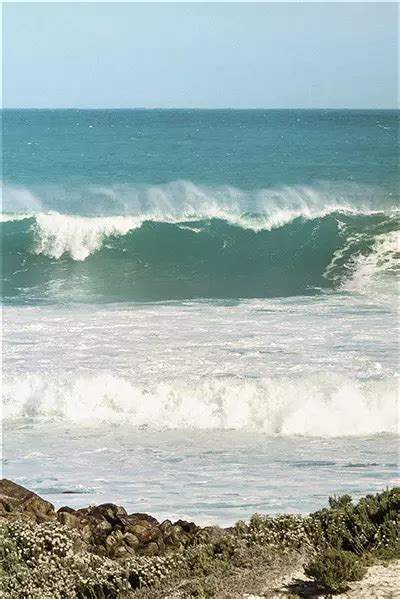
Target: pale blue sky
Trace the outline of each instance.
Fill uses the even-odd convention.
[[[397,58],[398,20],[396,3],[107,3],[3,3],[3,107],[233,107],[294,108],[329,107],[392,108],[397,106]]]

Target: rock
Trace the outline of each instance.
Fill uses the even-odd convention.
[[[163,532],[167,531],[172,525],[172,522],[169,520],[164,520],[160,525],[160,530]]]
[[[207,526],[199,531],[196,537],[200,543],[207,542],[207,543],[212,542],[214,543],[218,541],[228,533],[234,533],[234,528],[227,529],[223,529],[217,526]]]
[[[101,543],[113,529],[112,525],[107,520],[99,522],[92,531],[93,538],[96,543]]]
[[[137,537],[141,540],[145,538],[149,533],[152,530],[150,525],[146,522],[142,523],[141,523],[130,525],[129,526],[128,530]]]
[[[49,502],[43,499],[36,494],[13,482],[7,479],[0,479],[0,520],[5,521],[9,519],[28,519],[33,520],[38,523],[54,520],[56,519],[56,513],[53,505]]]
[[[125,558],[129,556],[129,554],[135,553],[129,548],[130,547],[123,544],[119,544],[121,545],[116,546],[112,556],[113,557],[117,559],[120,558]]]
[[[180,526],[184,532],[186,532],[190,534],[193,534],[199,531],[201,529],[194,523],[181,520],[178,520],[175,524],[175,526]]]
[[[101,504],[90,509],[90,515],[96,519],[100,519],[102,518],[106,520],[114,526],[120,523],[123,518],[127,516],[127,512],[123,507],[112,504]]]
[[[93,540],[92,529],[91,523],[88,521],[84,521],[83,523],[81,522],[79,530],[81,536],[85,543],[89,545],[89,546],[93,544]]]
[[[136,536],[129,532],[128,532],[124,535],[123,539],[126,544],[132,548],[133,548],[137,547],[140,543],[139,539]]]
[[[81,522],[81,518],[74,513],[72,513],[69,511],[64,510],[60,511],[60,509],[57,513],[57,518],[60,523],[71,528],[76,529],[80,528]]]
[[[120,543],[123,537],[121,532],[119,531],[113,531],[105,538],[104,543],[105,547],[110,550],[114,552],[115,547]]]
[[[145,521],[149,523],[151,525],[156,526],[160,525],[157,519],[148,514],[140,513],[133,513],[135,514],[130,514],[129,517],[130,520],[137,519],[137,521],[143,522]]]
[[[12,518],[32,518],[38,523],[57,520],[61,524],[78,532],[80,545],[90,551],[99,555],[119,559],[135,555],[160,555],[169,549],[180,549],[219,538],[224,532],[216,527],[201,528],[192,522],[180,520],[174,523],[167,519],[161,523],[155,518],[147,514],[139,513],[128,514],[123,507],[108,503],[75,510],[65,505],[56,512],[51,504],[30,491],[4,478],[0,484],[0,521]]]

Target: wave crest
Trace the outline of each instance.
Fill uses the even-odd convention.
[[[100,248],[103,241],[109,235],[126,233],[139,227],[144,221],[173,223],[219,219],[242,228],[256,231],[269,230],[288,224],[297,218],[310,220],[323,217],[336,212],[351,214],[370,214],[382,211],[382,202],[377,196],[376,190],[354,184],[330,184],[321,182],[313,186],[284,186],[277,188],[246,191],[232,186],[208,187],[195,184],[189,181],[178,181],[157,186],[143,186],[115,185],[110,187],[90,186],[75,188],[46,187],[34,190],[8,185],[3,186],[3,220],[20,220],[24,218],[35,218],[35,228],[38,238],[38,251],[57,258],[64,253],[69,253],[75,260],[81,260]]]

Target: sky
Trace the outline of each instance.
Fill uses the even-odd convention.
[[[250,108],[393,108],[398,105],[398,7],[396,3],[370,2],[341,3],[325,2],[301,3],[148,3],[70,2],[24,3],[3,3],[3,107],[66,108],[70,107],[115,108],[129,107]]]

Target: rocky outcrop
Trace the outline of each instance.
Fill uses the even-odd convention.
[[[224,531],[216,527],[202,528],[193,523],[180,520],[174,523],[169,520],[160,523],[152,516],[140,513],[128,514],[124,508],[110,503],[75,510],[66,506],[61,508],[56,512],[52,505],[34,493],[6,479],[1,479],[0,484],[0,522],[12,519],[32,519],[39,523],[50,521],[55,521],[77,531],[84,547],[97,554],[117,559],[137,555],[160,555],[169,549],[180,549],[217,539]]]
[[[43,499],[36,494],[17,484],[6,479],[0,480],[0,523],[6,520],[15,519],[28,519],[40,523],[56,519],[56,513],[53,505],[49,502]]]
[[[201,528],[192,523],[181,521],[173,523],[168,520],[161,523],[149,515],[140,513],[128,514],[123,507],[112,504],[104,504],[96,506],[74,510],[68,507],[63,507],[58,510],[57,515],[59,522],[78,531],[87,548],[101,555],[106,555],[113,558],[121,558],[133,555],[160,555],[170,548],[177,549],[206,542],[217,534],[217,529],[211,528]]]

